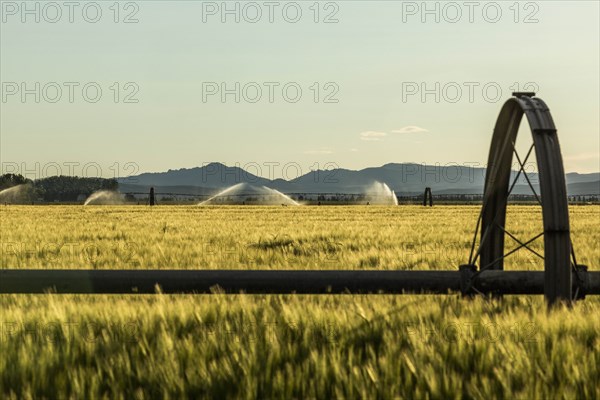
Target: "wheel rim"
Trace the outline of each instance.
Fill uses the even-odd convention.
[[[550,304],[560,301],[570,301],[572,297],[571,249],[567,195],[563,163],[556,129],[548,107],[541,99],[532,97],[532,93],[523,94],[515,93],[515,97],[508,100],[504,105],[500,113],[495,126],[488,159],[488,165],[485,182],[483,204],[475,235],[481,226],[480,247],[473,258],[475,238],[471,252],[470,265],[475,263],[480,255],[480,271],[487,269],[504,270],[504,258],[516,250],[504,254],[505,235],[509,235],[521,244],[517,249],[526,248],[541,256],[527,246],[540,236],[544,235],[544,261],[545,279],[544,290],[546,298]],[[543,223],[543,232],[527,242],[519,241],[505,229],[506,213],[508,198],[522,171],[542,207]],[[527,118],[534,142],[523,162],[514,148],[519,127],[524,114]],[[534,148],[537,162],[541,200],[523,168]],[[513,154],[515,154],[520,165],[520,169],[515,180],[510,183]]]

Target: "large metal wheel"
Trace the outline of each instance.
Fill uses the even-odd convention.
[[[576,264],[572,250],[569,227],[568,203],[563,163],[556,129],[548,106],[533,93],[514,93],[514,97],[505,103],[500,113],[495,126],[488,159],[488,165],[485,182],[483,204],[474,237],[469,263],[474,266],[480,256],[480,268],[476,274],[488,269],[502,270],[504,258],[520,249],[526,249],[544,259],[544,292],[549,305],[561,301],[569,302],[572,298],[572,269]],[[522,173],[542,208],[543,220],[543,232],[526,241],[521,241],[505,229],[507,203],[510,194]],[[515,149],[518,130],[524,113],[527,118],[533,138],[533,143],[525,157],[521,159]],[[525,166],[534,148],[537,161],[540,195],[538,195],[525,170]],[[542,236],[544,237],[544,254],[542,255],[530,248],[530,244]],[[506,235],[517,242],[519,246],[507,253],[503,252]],[[514,180],[510,183],[513,154],[516,158],[520,168]],[[479,229],[481,233],[479,248],[475,253],[475,242]]]

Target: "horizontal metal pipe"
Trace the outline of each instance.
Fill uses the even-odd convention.
[[[461,276],[459,271],[395,271],[335,270],[38,270],[13,269],[0,271],[0,293],[44,293],[48,291],[65,294],[154,294],[158,285],[162,293],[213,293],[216,287],[218,292],[260,294],[271,293],[284,294],[295,293],[299,294],[390,293],[432,293],[442,294],[461,291]],[[490,271],[479,273],[473,283],[473,287],[482,293],[515,294],[544,294],[544,273],[535,271]],[[587,294],[600,294],[600,272],[587,272]]]

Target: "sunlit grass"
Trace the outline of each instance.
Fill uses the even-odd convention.
[[[414,206],[390,207],[226,207],[144,207],[90,206],[89,207],[2,207],[2,268],[94,268],[103,269],[144,268],[200,268],[205,269],[228,268],[354,269],[358,268],[391,269],[453,269],[467,261],[479,208],[475,206],[444,206],[429,208]],[[600,257],[600,233],[596,226],[600,220],[600,207],[572,207],[572,234],[579,262],[597,268]],[[524,242],[542,231],[540,207],[515,206],[509,208],[507,228]],[[543,269],[542,261],[527,251],[521,251],[506,259],[506,269]],[[543,241],[540,237],[531,247],[543,253]],[[518,245],[508,238],[506,243],[507,251]]]
[[[0,295],[0,398],[196,398],[200,397],[321,398],[580,398],[600,398],[597,378],[600,374],[600,299],[590,297],[569,309],[548,312],[541,296],[505,296],[501,301],[466,300],[457,295],[437,296],[345,295],[341,296],[161,295],[148,296]],[[267,207],[8,207],[1,208],[2,268],[173,268],[454,269],[467,260],[479,207]],[[571,228],[579,262],[598,270],[600,253],[599,207],[571,207]],[[541,231],[541,215],[538,207],[510,207],[507,229],[526,240]],[[524,254],[506,262],[506,269],[542,269],[535,257]],[[541,239],[536,248],[543,251]]]

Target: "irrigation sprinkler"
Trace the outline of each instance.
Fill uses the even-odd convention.
[[[50,290],[59,293],[155,293],[158,285],[163,293],[215,293],[215,287],[218,293],[296,293],[300,294],[347,293],[432,293],[443,294],[459,292],[466,296],[477,294],[507,295],[544,294],[548,304],[565,303],[591,295],[600,295],[600,273],[578,264],[570,237],[567,196],[563,164],[555,126],[547,105],[533,93],[513,93],[513,97],[505,103],[496,122],[489,154],[482,209],[477,220],[468,262],[457,270],[433,271],[301,270],[0,270],[0,293],[43,293]],[[508,198],[522,173],[543,211],[543,231],[529,240],[521,240],[505,228]],[[520,250],[527,250],[544,260],[544,271],[504,271],[504,259]],[[527,117],[534,142],[523,159],[514,148],[517,134],[523,114]],[[534,148],[538,166],[540,193],[536,192],[524,168]],[[513,154],[521,167],[513,182],[510,181]],[[544,237],[544,251],[542,255],[532,248],[531,243]],[[507,236],[519,245],[505,254],[504,243]],[[424,201],[429,191],[429,201],[432,206],[431,189],[426,188]]]
[[[583,274],[578,267],[570,238],[568,206],[564,169],[556,129],[548,106],[532,92],[516,92],[503,106],[495,126],[488,158],[488,168],[485,181],[483,203],[480,215],[477,222],[469,259],[469,265],[475,265],[480,258],[480,269],[473,275],[478,275],[487,270],[503,270],[503,260],[515,251],[504,253],[504,243],[506,235],[519,244],[516,250],[526,249],[544,260],[544,295],[550,304],[560,301],[572,301],[572,272]],[[543,231],[530,240],[521,240],[505,229],[507,201],[521,174],[526,180],[542,209],[543,219]],[[519,125],[524,114],[527,118],[534,142],[522,160],[517,152],[515,146]],[[540,191],[538,195],[525,170],[525,166],[534,148],[537,161]],[[544,256],[531,248],[530,243],[544,236]],[[509,185],[513,154],[519,162],[520,168],[513,182]],[[475,253],[475,243],[479,230],[481,234],[479,246]]]
[[[155,192],[154,187],[152,187],[150,188],[149,197],[149,204],[150,206],[154,206],[156,202],[155,199]]]
[[[429,206],[432,207],[433,205],[433,201],[431,189],[430,187],[426,187],[424,192],[423,201],[423,206],[427,206],[427,202],[429,202]]]

